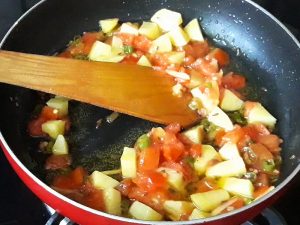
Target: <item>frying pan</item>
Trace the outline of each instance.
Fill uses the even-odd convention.
[[[121,21],[137,21],[148,20],[158,9],[168,8],[182,13],[185,22],[198,17],[208,39],[229,52],[232,59],[232,70],[245,74],[253,89],[251,98],[260,100],[278,120],[277,127],[277,133],[284,139],[282,155],[283,159],[282,172],[274,190],[252,204],[235,211],[222,215],[195,221],[176,222],[154,222],[140,221],[111,215],[88,208],[69,199],[56,192],[46,185],[47,176],[43,171],[44,156],[37,151],[38,140],[30,138],[26,132],[27,123],[34,108],[41,101],[36,92],[18,87],[1,84],[0,89],[1,108],[0,113],[0,140],[3,151],[14,169],[27,186],[43,201],[62,214],[80,224],[171,224],[239,224],[255,216],[264,208],[273,203],[284,191],[287,185],[300,169],[300,122],[298,118],[300,107],[298,100],[300,93],[300,45],[287,29],[275,18],[253,2],[246,0],[171,0],[57,0],[46,0],[40,2],[19,19],[7,34],[1,43],[1,49],[39,54],[51,55],[62,50],[69,40],[85,31],[98,30],[98,20],[104,18],[119,17]],[[77,102],[72,102],[70,108],[70,114],[72,122],[72,133],[69,138],[75,165],[83,165],[90,171],[116,168],[123,146],[131,146],[136,138],[150,129],[155,124],[128,116],[122,115],[113,124],[105,124],[96,130],[96,121],[111,113],[106,110]]]

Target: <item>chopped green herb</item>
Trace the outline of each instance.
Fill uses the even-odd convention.
[[[129,54],[133,53],[133,48],[134,47],[130,46],[125,45],[123,48],[123,50],[125,54]]]
[[[82,36],[78,35],[74,37],[73,40],[71,40],[68,44],[68,46],[73,46],[79,44],[81,41],[81,37]]]
[[[265,160],[263,163],[263,170],[266,172],[271,172],[275,169],[275,165],[274,160],[270,159],[272,160]]]
[[[146,148],[150,146],[150,139],[147,134],[143,134],[143,135],[139,137],[136,143],[136,145],[140,150],[141,148],[141,150]]]
[[[241,125],[245,125],[247,124],[247,120],[244,118],[243,114],[239,111],[235,111],[233,112],[229,112],[227,113],[231,120],[235,123],[237,123]]]

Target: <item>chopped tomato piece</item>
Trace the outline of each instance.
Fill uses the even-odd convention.
[[[166,177],[164,176],[160,173],[156,171],[144,171],[146,172],[138,173],[137,177],[133,179],[133,181],[137,186],[146,191],[150,192],[158,190],[166,190],[168,186]]]
[[[180,142],[177,138],[175,134],[168,132],[164,135],[162,149],[164,158],[168,161],[178,161],[183,154],[185,150],[185,147],[182,142]]]
[[[219,189],[219,186],[218,186],[216,181],[215,180],[211,178],[206,177],[197,182],[197,191],[195,192],[207,192],[207,191]]]
[[[121,62],[121,63],[130,64],[137,64],[137,63],[139,59],[140,58],[133,56],[131,53],[130,55],[126,55],[125,57]]]
[[[261,173],[258,173],[254,184],[256,188],[257,186],[257,188],[264,187],[269,187],[270,182],[269,181],[268,175],[265,173],[259,172]]]
[[[194,144],[194,146],[193,144],[189,150],[190,157],[191,155],[194,159],[195,158],[199,156],[201,156],[202,152],[202,145],[200,144]]]
[[[222,77],[222,83],[225,88],[231,89],[235,89],[237,90],[245,87],[246,85],[246,78],[243,76],[236,74],[230,73]]]
[[[260,143],[255,143],[257,144],[251,144],[250,147],[251,149],[254,153],[256,157],[256,159],[252,165],[251,166],[256,169],[260,171],[263,171],[264,167],[264,163],[267,161],[275,159],[274,158],[272,154],[264,145]]]
[[[132,181],[131,179],[126,179],[122,180],[118,186],[117,185],[117,189],[123,194],[121,195],[128,196],[131,190],[134,186],[135,185]]]
[[[194,41],[196,42],[193,42],[184,46],[184,49],[186,53],[186,55],[190,55],[194,58],[201,58],[205,56],[209,53],[210,49],[210,48],[207,41],[200,42]]]
[[[184,58],[183,65],[186,66],[190,66],[193,62],[194,64],[195,58],[193,56],[189,55],[188,55]]]
[[[98,32],[86,32],[82,37],[82,42],[84,43],[84,47],[82,53],[88,55],[92,47],[96,40],[102,40],[104,37],[102,33]]]
[[[250,112],[257,104],[257,102],[246,101],[244,104],[244,116],[247,118]]]
[[[176,134],[180,132],[181,128],[181,127],[179,123],[173,123],[169,124],[166,128],[165,126],[165,131],[168,132]]]
[[[223,50],[219,48],[216,48],[212,50],[208,55],[209,58],[213,58],[217,60],[219,65],[222,67],[226,66],[228,65],[230,61],[230,57],[229,57],[228,53],[227,53]]]
[[[277,135],[271,134],[267,135],[259,136],[257,141],[267,147],[269,151],[273,153],[277,153],[281,150],[280,145],[282,143],[282,139],[280,139]]]
[[[133,45],[133,40],[134,42],[135,35],[127,33],[118,33],[117,36],[118,37],[121,39],[124,45],[131,46]]]
[[[141,171],[154,170],[158,168],[160,157],[160,150],[156,148],[150,147],[149,147],[140,151],[138,159],[138,170]]]
[[[97,210],[103,211],[105,210],[105,206],[104,201],[103,194],[102,190],[97,189],[92,186],[93,185],[88,182],[87,182],[80,188],[80,192],[84,194],[83,195],[80,199],[77,199],[77,201],[87,206]]]
[[[218,61],[214,59],[198,58],[192,65],[191,63],[191,67],[196,70],[203,73],[205,75],[209,77],[213,77],[215,73],[217,73],[219,71],[219,67],[217,62]]]
[[[270,187],[268,186],[263,186],[261,187],[260,187],[256,189],[255,190],[253,194],[254,199],[255,199],[264,195],[267,193]]]
[[[243,199],[239,197],[235,197],[233,198],[232,199],[227,201],[227,202],[223,204],[225,205],[226,203],[226,208],[223,209],[220,213],[220,214],[225,213],[241,208],[245,205],[245,203]]]
[[[84,169],[82,167],[78,167],[70,173],[66,175],[62,175],[55,177],[55,178],[52,184],[53,184],[54,187],[65,189],[77,189],[81,187],[83,185],[85,173]]]
[[[164,215],[163,204],[166,200],[170,199],[168,195],[167,191],[163,191],[159,190],[154,192],[149,193],[142,189],[138,187],[133,187],[128,196],[130,199],[139,201],[149,206],[158,212]]]
[[[58,57],[67,58],[72,58],[72,55],[70,51],[68,50],[67,50],[63,52],[59,54],[58,53]]]
[[[52,108],[48,106],[44,106],[41,112],[40,116],[44,118],[46,121],[51,120],[55,120],[59,118],[58,111],[57,109]]]
[[[133,40],[133,47],[138,50],[145,52],[148,52],[151,46],[151,41],[146,37],[142,35],[137,35],[139,36],[135,36]]]
[[[31,136],[38,137],[45,136],[45,134],[42,130],[42,124],[46,122],[46,119],[41,117],[39,117],[39,118],[31,120],[28,124],[28,131]]]
[[[153,66],[155,66],[162,67],[162,69],[166,69],[168,67],[169,63],[168,59],[168,55],[164,53],[158,53],[154,54],[151,58],[151,62]]]
[[[242,128],[238,126],[236,126],[233,130],[226,132],[224,136],[222,138],[221,145],[226,144],[224,143],[230,142],[236,144],[242,139],[245,134],[246,133],[244,133]]]

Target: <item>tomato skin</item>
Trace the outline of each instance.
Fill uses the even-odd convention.
[[[102,33],[98,32],[88,32],[84,33],[82,37],[82,41],[84,45],[82,52],[83,54],[88,55],[94,43],[98,40],[102,40],[104,38]]]
[[[181,131],[181,127],[179,123],[173,123],[169,124],[169,125],[165,127],[165,131],[168,132],[175,134],[179,133]]]
[[[218,61],[214,59],[198,58],[196,61],[191,64],[191,67],[196,70],[209,77],[213,77],[215,73],[217,73],[219,71],[219,67],[217,62]]]
[[[234,89],[236,90],[244,88],[246,85],[246,78],[243,76],[236,74],[230,73],[222,77],[222,83],[224,87],[230,89]]]
[[[78,167],[75,169],[70,173],[66,175],[62,175],[55,177],[53,183],[51,184],[55,187],[63,189],[76,189],[80,188],[83,184],[84,180],[84,177],[86,174],[85,170],[81,167]]]
[[[142,35],[137,35],[139,36],[135,36],[133,40],[133,44],[132,44],[134,48],[143,52],[148,52],[151,46],[151,41],[146,37]]]
[[[154,54],[151,58],[151,62],[153,66],[157,66],[163,68],[161,69],[166,69],[168,67],[169,63],[168,59],[168,55],[164,53],[158,53]]]
[[[127,196],[128,196],[134,186],[134,184],[131,179],[123,179],[117,187],[117,191],[118,190],[120,191],[122,195]]]
[[[40,117],[43,117],[46,121],[51,120],[55,120],[59,119],[58,110],[55,109],[48,106],[44,106],[41,112]]]
[[[145,171],[137,174],[137,177],[132,180],[135,184],[143,190],[148,191],[146,192],[151,192],[159,190],[166,190],[168,186],[167,182],[167,178],[160,173],[156,171]]]
[[[133,40],[134,42],[135,35],[126,33],[121,33],[121,32],[117,34],[117,38],[118,36],[122,41],[124,45],[131,46],[133,45]]]
[[[41,137],[46,136],[44,132],[42,130],[42,124],[46,122],[46,119],[41,117],[39,117],[39,118],[31,120],[28,124],[28,128],[27,128],[30,135],[34,137]]]
[[[168,161],[178,161],[183,154],[185,150],[185,146],[178,140],[175,134],[168,132],[166,132],[166,133],[163,140],[162,150],[164,158]]]
[[[189,150],[189,155],[194,158],[198,157],[202,155],[202,145],[200,144],[194,144],[194,146],[193,144]]]
[[[252,150],[256,156],[256,160],[252,163],[251,167],[258,170],[259,171],[263,171],[263,166],[265,161],[269,160],[273,160],[274,158],[272,154],[263,144],[259,143],[254,143],[256,144],[250,144],[250,146],[249,146]]]
[[[267,147],[270,152],[275,153],[277,153],[282,149],[279,147],[282,142],[282,141],[278,136],[273,134],[271,134],[267,135],[259,136],[257,142],[262,144]]]
[[[207,41],[200,42],[196,41],[194,42],[193,42],[184,46],[184,49],[186,53],[186,55],[189,55],[193,57],[194,58],[201,58],[205,56],[209,53],[210,49],[210,48]]]
[[[138,157],[138,171],[142,171],[153,170],[157,169],[159,164],[160,158],[160,150],[156,148],[150,147],[147,148],[142,150],[141,150]]]
[[[208,58],[213,58],[217,60],[219,65],[222,67],[227,66],[230,62],[230,58],[228,54],[229,53],[227,53],[223,50],[219,48],[217,48],[213,49],[208,55]]]
[[[219,189],[219,188],[216,181],[214,179],[206,177],[204,177],[204,178],[197,182],[197,191],[195,192],[207,192],[207,191]]]
[[[245,134],[246,133],[244,133],[242,128],[238,126],[236,126],[233,130],[226,132],[222,138],[221,142],[221,146],[228,142],[230,142],[236,144],[242,139]]]
[[[137,63],[139,59],[140,58],[133,56],[131,53],[130,55],[126,55],[125,57],[121,62],[121,63],[128,64],[137,64]]]

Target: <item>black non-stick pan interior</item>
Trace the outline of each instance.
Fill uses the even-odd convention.
[[[137,21],[148,20],[154,12],[161,8],[168,8],[182,13],[185,21],[198,17],[208,39],[229,52],[231,56],[233,64],[231,69],[246,76],[252,87],[251,98],[260,100],[278,120],[277,131],[284,140],[283,149],[283,164],[281,180],[288,176],[299,164],[300,153],[298,149],[300,145],[300,122],[297,118],[300,107],[298,100],[300,93],[300,54],[299,47],[285,30],[268,15],[249,2],[232,0],[225,1],[209,0],[158,0],[154,1],[144,0],[111,0],[107,1],[89,0],[49,0],[42,3],[22,19],[11,32],[4,42],[2,49],[32,53],[51,55],[62,50],[73,37],[85,31],[99,30],[98,20],[102,18],[119,17],[121,21]],[[90,171],[96,169],[102,170],[116,168],[119,162],[119,158],[124,146],[131,146],[136,138],[156,124],[124,115],[121,115],[113,124],[104,123],[96,130],[96,121],[112,113],[106,110],[77,102],[72,102],[70,109],[72,124],[72,130],[69,137],[74,163],[86,166]],[[36,92],[8,85],[0,84],[0,90],[1,108],[0,113],[0,129],[10,147],[24,164],[39,177],[44,179],[43,170],[43,161],[45,157],[37,152],[37,141],[32,140],[26,132],[27,123],[34,108],[40,101]]]

